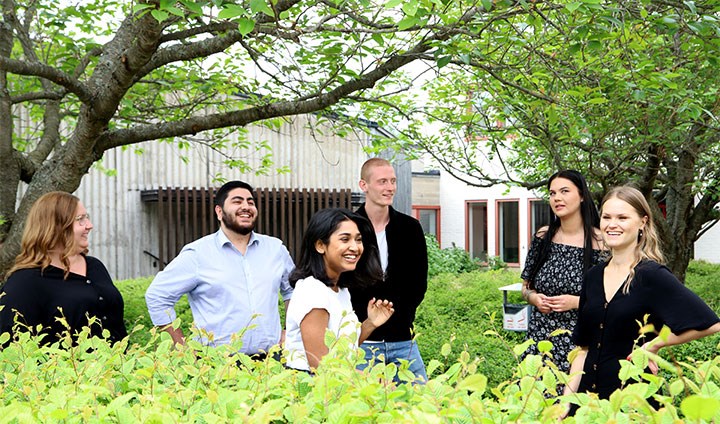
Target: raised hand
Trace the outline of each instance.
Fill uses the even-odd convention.
[[[369,301],[367,309],[368,320],[374,327],[378,327],[385,323],[392,315],[394,312],[393,303],[386,300],[378,300],[374,298]]]

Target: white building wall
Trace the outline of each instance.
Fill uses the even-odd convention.
[[[499,256],[497,238],[497,200],[513,199],[518,201],[519,248],[520,264],[524,264],[531,239],[529,224],[529,200],[542,197],[527,189],[516,187],[509,188],[503,185],[499,185],[488,188],[472,187],[445,172],[441,172],[440,183],[440,194],[442,233],[442,249],[453,245],[467,250],[466,242],[467,226],[467,201],[485,201],[487,205],[488,222],[487,229],[488,233],[487,237],[488,243],[487,250],[489,256]]]
[[[695,259],[716,263],[720,263],[720,224],[716,224],[696,241],[694,247],[694,251]]]

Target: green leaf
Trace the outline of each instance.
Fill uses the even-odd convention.
[[[405,30],[410,28],[416,25],[419,21],[419,19],[413,16],[407,16],[401,20],[397,25],[398,26],[398,30]]]
[[[531,345],[535,343],[532,339],[529,339],[524,341],[524,342],[513,347],[513,351],[515,355],[519,356],[525,352]]]
[[[581,2],[574,2],[572,3],[566,4],[565,7],[571,13],[576,11],[582,4]]]
[[[265,0],[250,0],[250,9],[254,14],[259,13],[263,13],[270,17],[274,17],[274,11],[270,8]]]
[[[487,386],[487,377],[482,374],[471,374],[456,385],[459,390],[465,390],[482,394],[485,390]]]
[[[492,9],[493,5],[493,0],[481,0],[481,3],[485,11],[489,11]]]
[[[685,416],[691,420],[704,420],[708,421],[713,419],[713,418],[720,410],[720,402],[718,399],[697,395],[691,395],[682,401],[681,406],[681,410]]]
[[[218,14],[218,19],[232,19],[241,16],[245,17],[248,16],[248,13],[242,6],[233,4],[229,4],[224,6],[224,7]]]
[[[418,5],[417,1],[411,0],[404,3],[403,2],[402,9],[403,11],[406,15],[415,17],[414,16],[416,15],[418,9]]]
[[[150,12],[153,17],[159,22],[161,23],[165,21],[169,16],[169,15],[166,11],[155,9]]]
[[[404,0],[390,0],[386,2],[384,6],[386,8],[392,8],[397,7],[397,6],[402,4]]]
[[[589,105],[590,104],[603,104],[608,102],[608,100],[606,98],[602,97],[595,97],[588,100]]]
[[[446,357],[450,355],[451,351],[451,345],[448,343],[444,343],[441,349],[441,355],[444,357]]]
[[[198,15],[202,14],[202,5],[195,1],[182,0],[181,3],[193,13]]]
[[[669,386],[669,394],[674,397],[679,395],[679,394],[683,392],[685,386],[682,380],[674,380]]]
[[[452,59],[452,56],[443,56],[439,58],[436,61],[438,68],[442,68],[448,64],[449,64]]]
[[[142,4],[137,4],[133,6],[133,13],[135,13],[146,10],[147,9],[151,9],[155,7],[154,5],[145,3],[140,3]]]
[[[539,352],[544,353],[550,352],[553,346],[551,342],[547,340],[543,340],[539,342],[538,341],[537,347]]]
[[[244,36],[248,34],[253,31],[255,25],[255,21],[247,18],[240,18],[238,21],[238,29],[240,33]]]
[[[172,6],[169,7],[164,10],[166,10],[171,14],[180,17],[185,17],[185,12],[182,10],[176,7]]]

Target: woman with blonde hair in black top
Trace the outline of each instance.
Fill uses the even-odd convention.
[[[630,357],[638,338],[641,348],[656,354],[661,348],[688,342],[720,331],[720,319],[701,299],[680,282],[663,263],[663,258],[649,205],[640,191],[627,185],[612,189],[602,201],[600,227],[602,236],[611,253],[609,260],[594,267],[587,273],[580,298],[579,319],[572,338],[580,349],[572,363],[570,373],[571,379],[565,390],[565,394],[580,392],[595,392],[602,398],[608,398],[612,392],[621,387],[619,375],[620,361]],[[666,339],[652,334],[641,337],[640,330],[647,318],[657,331],[667,325],[672,332]],[[650,371],[657,373],[657,365],[651,362]]]

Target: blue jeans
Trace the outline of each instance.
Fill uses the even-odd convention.
[[[358,365],[358,369],[363,370],[371,363],[378,363],[382,362],[386,364],[393,363],[400,367],[400,360],[407,360],[409,363],[409,369],[416,377],[416,383],[420,383],[424,384],[427,380],[427,376],[425,366],[415,341],[409,340],[410,341],[362,343],[360,347],[364,350],[366,363]],[[393,380],[397,383],[401,383],[396,374]],[[378,358],[382,355],[383,358]]]

